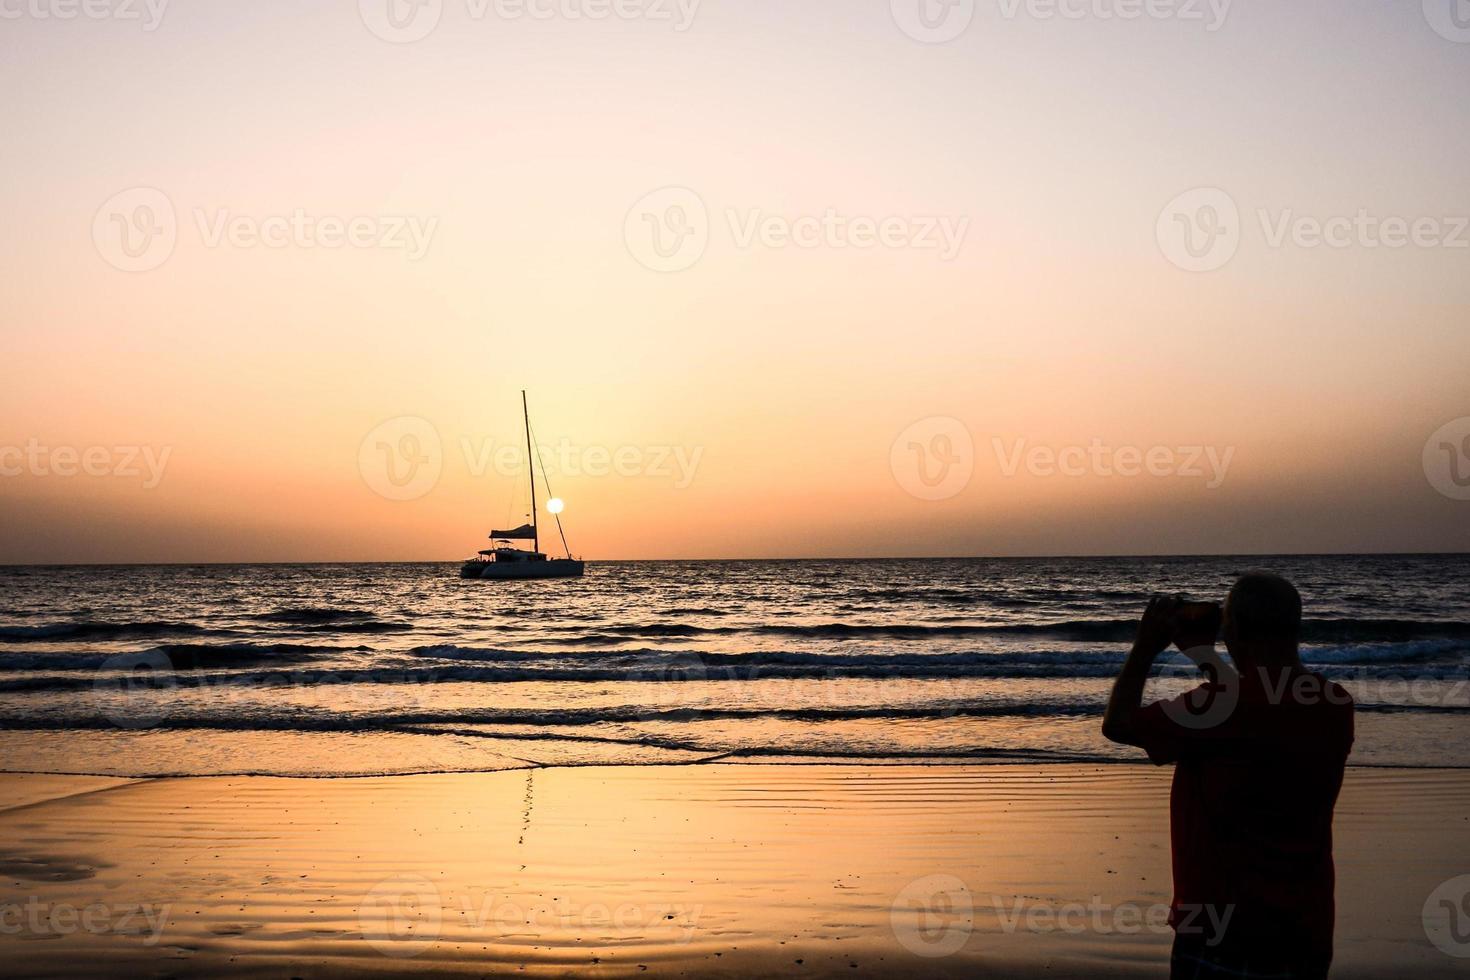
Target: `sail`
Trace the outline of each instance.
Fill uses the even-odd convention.
[[[489,534],[490,539],[507,540],[531,540],[536,538],[537,534],[536,528],[531,524],[524,524],[519,527],[508,530],[494,530]]]

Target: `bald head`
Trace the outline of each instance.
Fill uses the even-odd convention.
[[[1241,577],[1230,591],[1225,608],[1224,623],[1227,645],[1233,652],[1237,649],[1249,649],[1256,659],[1274,660],[1280,662],[1295,658],[1301,630],[1302,602],[1299,592],[1289,581],[1278,575],[1262,572],[1252,572]]]

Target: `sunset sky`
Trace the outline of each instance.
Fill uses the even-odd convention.
[[[1100,17],[1127,0],[1088,0],[1081,18],[1035,17],[1035,4],[982,0],[953,39],[916,38],[902,0],[624,0],[633,19],[574,17],[579,0],[540,0],[547,17],[513,16],[521,4],[426,0],[418,41],[396,36],[377,0],[170,4],[150,19],[41,17],[50,0],[3,6],[0,292],[0,562],[454,560],[474,552],[492,526],[525,518],[520,466],[482,465],[502,446],[521,453],[520,389],[526,388],[574,552],[590,558],[1470,550],[1470,504],[1427,472],[1442,428],[1470,415],[1469,43],[1415,1],[1319,0],[1197,6],[1204,19]],[[1239,213],[1194,212],[1201,236],[1223,221],[1229,253],[1180,253],[1170,202],[1201,187]],[[438,478],[400,488],[391,454],[416,445]],[[1156,449],[1161,474],[1105,475],[1097,465]],[[1310,220],[1354,219],[1341,246],[1314,243]],[[1050,471],[1044,453],[1090,449],[1079,473]],[[959,475],[931,487],[948,437]],[[173,238],[122,241],[130,220]],[[1417,239],[1392,248],[1393,220],[1418,229]],[[682,228],[695,236],[681,253],[659,252]],[[356,221],[358,244],[320,243]]]

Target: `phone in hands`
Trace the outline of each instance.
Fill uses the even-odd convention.
[[[1173,642],[1179,650],[1194,659],[1190,652],[1202,648],[1212,648],[1218,636],[1222,622],[1222,610],[1219,603],[1181,599],[1174,612]]]

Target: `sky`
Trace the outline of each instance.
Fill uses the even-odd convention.
[[[0,356],[0,562],[454,560],[475,552],[491,529],[527,517],[520,391],[527,390],[539,451],[574,553],[590,558],[1470,551],[1470,109],[1470,30],[1452,2],[1123,0],[263,0],[233,4],[112,0],[0,0],[0,177]]]

